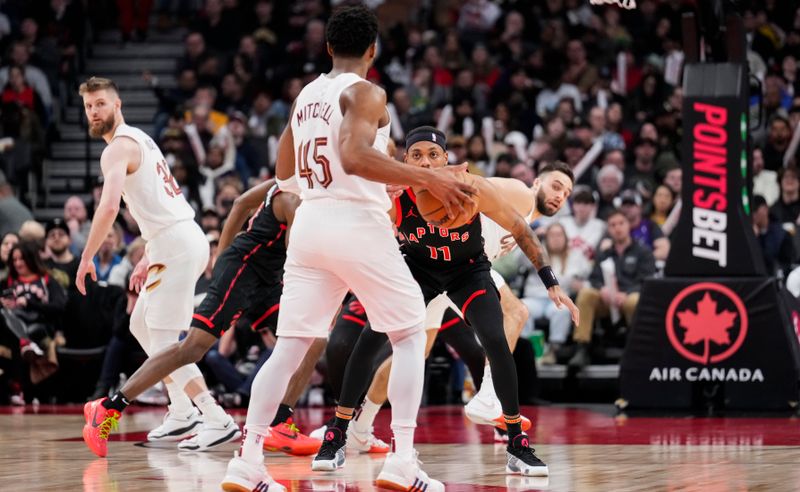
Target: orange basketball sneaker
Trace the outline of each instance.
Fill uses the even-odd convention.
[[[263,446],[265,450],[276,452],[284,452],[291,455],[298,456],[304,456],[316,454],[319,450],[321,445],[321,440],[315,439],[301,433],[299,429],[293,422],[291,418],[284,422],[270,428],[270,433],[264,437]]]
[[[119,411],[112,409],[106,409],[100,404],[107,398],[102,398],[86,403],[84,407],[84,415],[86,423],[83,429],[83,439],[90,450],[100,457],[105,457],[107,454],[107,444],[109,433],[113,430],[117,428],[121,415]]]

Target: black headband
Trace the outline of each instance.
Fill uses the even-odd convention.
[[[417,142],[424,141],[431,142],[440,146],[446,151],[446,139],[445,134],[435,129],[430,130],[421,130],[413,132],[407,136],[406,143],[406,149],[408,149]]]

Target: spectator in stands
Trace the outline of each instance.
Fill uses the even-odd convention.
[[[14,232],[6,232],[3,236],[0,242],[0,265],[3,265],[0,269],[0,282],[4,282],[8,279],[9,257],[11,250],[19,241],[19,236]]]
[[[227,218],[235,200],[242,194],[243,190],[241,183],[238,179],[227,178],[220,181],[219,188],[215,201],[215,209],[219,218]]]
[[[770,218],[769,208],[763,196],[756,195],[753,197],[752,214],[753,230],[761,247],[768,275],[774,275],[779,272],[785,277],[790,273],[792,264],[796,259],[796,254],[791,237],[784,229],[779,222],[773,222]]]
[[[40,121],[45,121],[46,115],[44,107],[39,96],[25,80],[22,67],[17,65],[13,65],[8,68],[8,81],[4,87],[0,95],[3,105],[12,104],[16,104],[29,110],[35,112]]]
[[[63,217],[69,228],[72,242],[73,253],[77,255],[84,249],[86,241],[91,225],[88,215],[85,203],[80,197],[73,195],[68,198],[65,203]]]
[[[768,130],[767,141],[763,148],[764,168],[771,170],[776,171],[784,167],[784,156],[789,146],[792,136],[792,131],[790,123],[788,119],[781,115],[774,115],[769,123]]]
[[[781,195],[778,176],[777,172],[765,168],[763,153],[759,147],[754,147],[752,155],[753,177],[753,194],[763,196],[769,206],[773,206]]]
[[[154,117],[154,134],[160,138],[170,116],[183,109],[184,105],[193,98],[198,85],[197,73],[192,68],[184,68],[179,73],[177,79],[177,88],[166,89],[161,86],[159,78],[148,71],[145,71],[142,76],[144,80],[151,88],[158,101],[159,106]]]
[[[74,289],[74,280],[76,276],[79,263],[79,258],[74,255],[70,250],[71,242],[70,231],[68,226],[64,220],[60,218],[55,218],[48,222],[46,229],[46,236],[45,243],[47,254],[46,267],[52,270],[59,270],[63,272],[67,279],[67,284],[63,286],[68,292]]]
[[[46,232],[44,226],[35,220],[26,220],[19,229],[19,236],[21,241],[33,242],[37,244],[41,251],[44,247]]]
[[[542,359],[542,364],[555,364],[557,351],[567,341],[572,323],[569,314],[566,310],[557,309],[549,299],[547,290],[537,275],[533,274],[531,262],[524,255],[519,254],[520,269],[528,272],[523,290],[522,300],[528,308],[529,314],[529,323],[526,331],[522,336],[527,336],[533,328],[533,323],[536,319],[545,318],[549,321],[549,347]],[[553,271],[557,274],[564,289],[570,296],[574,296],[591,271],[591,264],[581,252],[569,246],[569,239],[563,226],[559,222],[554,222],[546,228],[544,244],[549,254]]]
[[[10,232],[18,232],[24,222],[28,220],[32,220],[33,216],[29,209],[22,204],[17,198],[11,186],[7,181],[4,173],[0,170],[0,235],[4,236]]]
[[[642,193],[647,189],[651,194],[655,187],[655,160],[658,149],[656,141],[649,138],[638,140],[634,148],[634,160],[632,164],[626,171],[626,180],[625,187],[636,190]]]
[[[201,228],[203,232],[208,233],[214,231],[221,232],[221,222],[220,217],[215,208],[210,207],[203,210],[200,221]]]
[[[119,15],[119,26],[121,34],[121,39],[123,43],[127,43],[131,41],[134,30],[138,41],[146,41],[152,5],[152,0],[144,0],[140,1],[128,0],[117,0],[117,4]]]
[[[46,76],[41,69],[29,64],[30,56],[29,47],[21,41],[17,41],[12,44],[10,55],[10,65],[21,67],[23,71],[25,80],[31,85],[40,98],[47,114],[51,113],[53,102],[52,92]],[[9,77],[9,65],[0,69],[0,86],[4,86],[8,83]],[[48,118],[42,121],[45,126],[49,123]]]
[[[57,369],[54,351],[51,347],[56,336],[56,331],[60,329],[60,317],[66,306],[67,299],[64,289],[49,274],[41,259],[39,244],[23,241],[13,247],[10,254],[8,289],[11,294],[7,297],[2,298],[2,304],[5,309],[9,310],[20,328],[20,352],[23,358],[30,361],[31,381],[34,385],[48,377]]]
[[[187,70],[190,70],[197,74],[200,68],[209,56],[206,47],[205,39],[202,33],[195,31],[188,33],[184,39],[184,53],[182,57],[178,59],[176,65],[176,73],[182,73]]]
[[[569,247],[582,253],[587,260],[593,260],[596,249],[605,233],[605,222],[595,217],[597,210],[597,202],[596,193],[587,186],[576,186],[572,194],[572,215],[563,218],[559,221],[564,227],[566,235],[569,239]]]
[[[663,184],[657,187],[653,195],[653,198],[650,209],[649,217],[651,221],[660,227],[664,224],[675,203],[676,196],[672,190],[667,186]]]
[[[668,255],[669,249],[669,240],[663,234],[659,226],[654,223],[651,219],[643,217],[642,210],[642,198],[635,190],[625,190],[620,196],[620,209],[628,218],[631,235],[633,239],[653,252],[655,259],[665,261]]]
[[[600,220],[605,220],[611,212],[615,209],[614,200],[622,188],[624,177],[623,172],[613,164],[606,164],[601,168],[596,177],[597,187],[599,194],[597,216]]]
[[[213,49],[225,53],[235,50],[242,34],[240,30],[241,26],[236,24],[235,13],[230,9],[224,7],[221,0],[206,0],[204,11],[204,15],[197,24],[197,31],[201,32],[208,45]]]
[[[598,78],[598,72],[596,67],[587,60],[586,51],[582,41],[578,39],[573,39],[568,42],[566,47],[567,61],[567,65],[562,77],[563,82],[577,86],[581,93],[587,94],[589,90],[596,82]]]
[[[96,270],[98,282],[108,282],[112,268],[121,262],[122,258],[119,253],[122,242],[122,231],[120,225],[115,223],[112,229],[107,235],[93,260]]]
[[[631,226],[626,214],[620,211],[614,211],[607,218],[608,233],[613,245],[608,249],[599,253],[587,284],[581,287],[578,292],[576,302],[581,313],[580,324],[575,328],[573,339],[578,345],[576,352],[569,362],[570,367],[581,368],[589,364],[591,359],[589,347],[596,318],[608,316],[612,311],[621,312],[629,327],[638,302],[643,280],[655,273],[655,260],[650,250],[632,239]]]
[[[790,224],[794,225],[800,217],[800,176],[797,169],[793,167],[785,168],[781,167],[778,172],[780,187],[780,198],[771,207],[770,212],[774,219],[779,224]]]
[[[664,176],[663,183],[669,187],[675,194],[679,199],[681,195],[682,185],[682,170],[679,164],[677,164],[668,168]]]

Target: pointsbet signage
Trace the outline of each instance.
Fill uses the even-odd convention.
[[[685,91],[683,110],[683,177],[681,218],[671,239],[672,246],[664,273],[669,276],[750,276],[766,274],[761,254],[753,234],[749,216],[744,212],[742,154],[747,147],[743,140],[742,123],[747,106],[738,93],[745,87],[742,69],[738,64],[694,64],[686,67],[684,86]],[[716,69],[717,75],[710,74]]]

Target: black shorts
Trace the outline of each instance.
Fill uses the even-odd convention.
[[[443,275],[439,272],[420,268],[412,263],[409,263],[411,273],[420,286],[426,305],[439,295],[446,292],[448,296],[461,311],[464,316],[468,307],[476,297],[491,292],[499,297],[499,293],[490,274],[490,264],[481,262],[468,265],[459,271]],[[457,324],[457,314],[452,310],[448,309],[443,319],[441,330]]]
[[[274,333],[276,329],[280,298],[282,291],[282,284],[279,280],[265,281],[256,268],[243,259],[236,253],[228,249],[216,262],[213,273],[213,280],[204,299],[195,311],[191,325],[218,337],[243,315],[251,322],[251,328],[257,330],[268,328]]]

